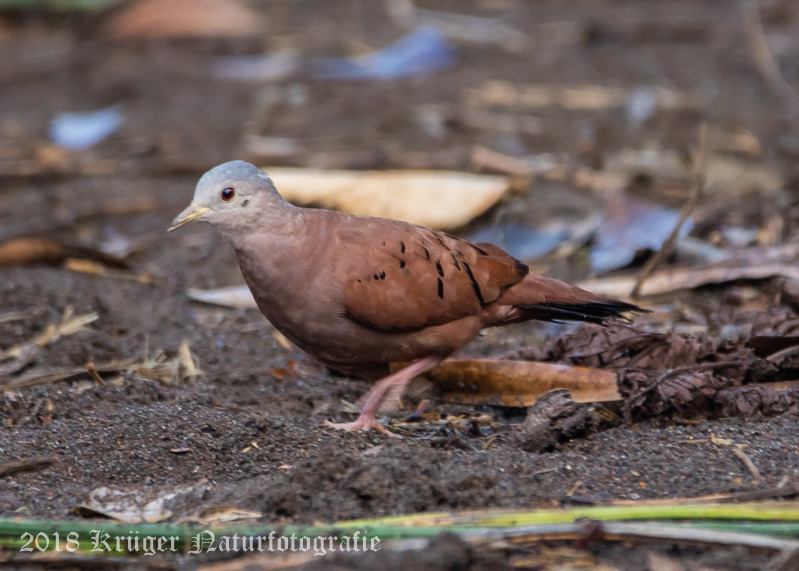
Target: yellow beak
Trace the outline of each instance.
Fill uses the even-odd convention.
[[[204,214],[210,210],[210,207],[197,205],[193,202],[177,216],[175,217],[167,231],[172,231],[182,226],[198,219]]]

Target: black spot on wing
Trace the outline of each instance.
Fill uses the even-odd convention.
[[[481,304],[485,303],[481,291],[479,285],[475,279],[471,269],[468,263],[464,261],[462,264],[466,272],[472,283],[473,288],[476,296]]]
[[[436,264],[437,271],[439,275],[439,276],[444,277],[444,273],[443,268],[440,261],[437,261]]]
[[[406,247],[404,242],[402,241],[400,242],[401,248],[401,253],[403,253],[403,255],[406,251]]]
[[[441,277],[437,278],[438,293],[438,297],[442,299],[443,299],[444,295],[443,294],[443,290],[444,286]]]

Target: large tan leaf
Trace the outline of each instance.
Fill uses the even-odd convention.
[[[450,171],[360,171],[267,167],[268,172],[279,192],[290,202],[301,205],[316,205],[355,214],[397,219],[439,229],[449,230],[461,227],[490,208],[509,190],[509,180],[505,177],[474,174]]]
[[[488,404],[521,407],[526,407],[535,403],[540,396],[554,389],[563,388],[570,390],[573,401],[584,403],[621,401],[614,372],[561,364],[510,360],[481,359],[477,360],[448,360],[424,375],[443,393],[446,399],[454,402],[470,404]]]
[[[240,37],[255,36],[263,30],[259,14],[242,2],[235,0],[137,0],[113,15],[105,25],[105,32],[115,39],[144,38],[226,37]]]

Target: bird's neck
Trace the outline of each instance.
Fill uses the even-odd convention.
[[[262,201],[253,205],[248,209],[238,212],[236,218],[218,224],[218,229],[230,242],[237,251],[244,251],[254,248],[262,250],[267,249],[283,249],[292,235],[302,235],[301,229],[304,224],[305,216],[304,210],[294,206],[282,200],[277,201]]]
[[[307,249],[320,240],[314,240],[324,223],[323,211],[299,208],[287,203],[287,208],[282,212],[271,211],[268,215],[245,228],[228,236],[236,252],[240,262],[262,275],[295,270],[302,260],[314,256]]]
[[[282,312],[288,308],[296,306],[304,289],[297,289],[297,284],[307,284],[315,279],[315,261],[324,256],[324,249],[328,243],[319,233],[326,234],[326,218],[321,211],[299,209],[292,218],[279,225],[261,226],[246,234],[240,234],[231,240],[235,250],[242,273],[261,309],[274,324],[279,323],[285,317]]]

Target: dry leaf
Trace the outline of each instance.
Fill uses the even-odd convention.
[[[629,265],[641,250],[658,250],[670,234],[680,218],[681,212],[630,197],[623,193],[616,193],[608,197],[601,221],[594,237],[594,244],[590,251],[591,269],[598,274]],[[689,219],[682,227],[681,236],[690,231],[693,224]]]
[[[75,507],[73,511],[86,517],[93,517],[99,515],[118,521],[129,523],[154,523],[164,521],[172,516],[172,512],[166,507],[167,503],[183,495],[192,493],[206,483],[202,482],[195,485],[178,487],[173,489],[156,492],[145,490],[125,490],[100,487],[91,491],[87,502]]]
[[[7,267],[40,263],[57,263],[63,260],[66,255],[61,244],[53,240],[41,238],[20,238],[10,240],[0,245],[0,267]]]
[[[69,270],[79,272],[106,278],[122,279],[136,281],[142,284],[152,284],[152,276],[123,270],[113,270],[109,269],[100,263],[95,261],[70,257],[65,260],[64,267]]]
[[[756,280],[780,276],[799,280],[799,269],[793,264],[767,263],[748,266],[733,266],[723,264],[701,267],[675,267],[663,269],[651,274],[643,284],[640,292],[640,296],[653,296],[710,284],[717,284],[742,279]],[[616,298],[628,298],[637,280],[637,275],[616,276],[587,280],[576,285],[598,295]]]
[[[317,205],[354,214],[396,219],[444,230],[459,228],[486,211],[508,192],[510,184],[506,177],[482,175],[451,171],[358,171],[265,167],[281,195],[291,202],[302,205]]]
[[[648,569],[651,571],[686,571],[686,568],[679,561],[653,552],[649,552],[647,557],[648,561]]]
[[[258,307],[249,289],[246,285],[241,285],[205,290],[189,288],[187,294],[190,299],[214,305],[232,308],[243,309],[253,309]]]
[[[617,388],[616,374],[609,371],[560,364],[525,361],[484,359],[478,360],[454,360],[446,361],[425,375],[440,390],[448,401],[470,404],[497,404],[506,406],[525,407],[534,404],[540,396],[554,389],[564,388],[569,390],[574,401],[581,403],[608,402],[622,400]]]
[[[634,90],[622,88],[588,84],[580,85],[538,85],[534,84],[518,85],[504,81],[490,80],[477,88],[468,90],[467,102],[471,106],[497,106],[519,108],[537,109],[554,106],[558,106],[568,109],[593,110],[626,107]],[[664,109],[675,109],[695,107],[700,99],[700,93],[686,93],[655,86],[637,87],[636,90],[648,89],[653,95],[657,107]]]
[[[198,519],[202,524],[223,523],[251,519],[257,519],[261,518],[263,514],[261,512],[229,506],[217,506],[203,510],[199,515]]]
[[[56,341],[63,336],[71,335],[79,332],[85,330],[85,326],[95,321],[99,318],[97,312],[92,312],[74,317],[72,308],[67,306],[61,324],[49,324],[43,332],[26,342],[11,347],[0,353],[0,361],[6,360],[12,358],[19,358],[28,351],[32,347],[43,347]]]
[[[21,376],[0,384],[0,390],[8,390],[60,381],[88,373],[87,368],[84,366],[68,369],[64,369],[48,370],[44,371],[38,370],[26,375]],[[119,362],[100,365],[95,366],[95,371],[105,373],[125,371],[131,365],[130,362]]]
[[[125,269],[129,267],[124,260],[104,253],[99,250],[66,244],[48,238],[34,237],[24,237],[7,240],[0,245],[0,267],[8,267],[41,263],[48,264],[56,264],[69,259],[91,260],[112,268]]]
[[[194,360],[188,341],[183,341],[179,348],[179,353],[184,370],[183,377],[192,380],[205,374],[202,370],[198,368]]]
[[[388,11],[396,23],[410,29],[421,27],[431,27],[436,29],[446,38],[455,41],[480,45],[496,45],[512,53],[520,53],[529,45],[529,38],[522,32],[496,18],[488,18],[463,14],[418,8],[409,0],[392,0],[387,3]]]
[[[262,23],[259,13],[253,10],[244,3],[236,0],[138,0],[113,15],[105,25],[105,32],[115,39],[148,38],[225,37],[223,38],[256,36],[262,32]]]
[[[286,336],[279,331],[275,330],[272,335],[276,342],[284,349],[288,351],[294,350],[293,346]]]
[[[175,497],[177,493],[167,493],[151,501],[147,501],[136,491],[115,490],[107,487],[100,487],[90,492],[88,503],[76,506],[75,511],[81,515],[88,516],[100,515],[118,521],[129,523],[147,522],[152,523],[162,521],[171,517],[172,513],[164,508],[164,502]]]
[[[719,154],[710,154],[707,159],[706,188],[709,193],[717,192],[726,195],[742,194],[753,189],[772,194],[781,192],[783,185],[782,177],[776,169],[766,166]],[[688,184],[695,179],[694,170],[682,154],[677,151],[653,147],[642,149],[626,149],[614,154],[608,155],[605,160],[605,168],[608,172],[621,174],[631,178],[645,173],[657,180],[681,180]]]

